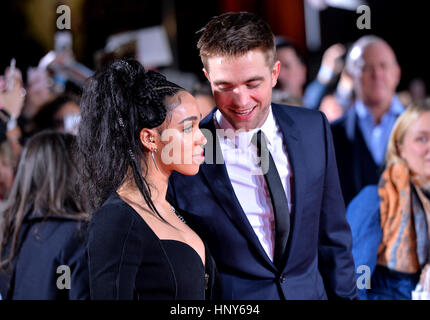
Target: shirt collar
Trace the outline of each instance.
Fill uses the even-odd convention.
[[[394,95],[391,106],[389,112],[397,116],[401,114],[405,111],[405,107],[403,105],[400,101],[400,100],[397,95]]]
[[[226,134],[225,139],[230,141],[237,147],[242,146],[247,149],[251,143],[251,140],[253,136],[258,130],[262,130],[266,136],[268,141],[268,145],[270,146],[274,140],[278,129],[272,112],[272,108],[270,104],[269,109],[269,113],[264,123],[258,128],[253,129],[248,131],[240,131],[239,134],[236,134],[235,141],[231,141],[233,139],[233,135]],[[235,131],[234,128],[226,118],[222,114],[219,109],[214,113],[214,119],[215,125],[217,129],[224,129],[225,131],[230,130]],[[239,145],[239,138],[241,142]]]
[[[387,114],[388,114],[396,116],[400,115],[405,109],[405,108],[401,103],[397,95],[394,95],[389,109],[388,108]],[[373,120],[373,117],[369,110],[366,106],[361,100],[357,100],[355,104],[355,109],[357,114],[360,119],[364,119],[369,118]]]

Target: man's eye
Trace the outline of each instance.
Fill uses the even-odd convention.
[[[230,91],[232,88],[233,87],[227,86],[218,86],[219,90],[222,91]]]
[[[255,82],[251,83],[248,83],[247,86],[249,88],[255,88],[259,86],[261,84],[259,82],[255,83]]]

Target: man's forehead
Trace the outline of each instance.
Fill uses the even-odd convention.
[[[396,58],[394,52],[390,46],[384,42],[380,41],[382,42],[376,42],[369,45],[364,49],[362,57],[365,61],[372,60],[376,58],[392,62],[396,62]]]
[[[257,62],[261,60],[265,60],[265,58],[264,53],[260,50],[251,50],[244,53],[245,54],[229,55],[213,55],[209,57],[208,58],[208,63],[212,66],[220,66],[233,63],[250,63]]]

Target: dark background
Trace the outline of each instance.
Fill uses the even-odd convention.
[[[72,8],[72,31],[74,39],[74,50],[77,60],[94,69],[94,53],[104,47],[107,37],[114,33],[168,23],[173,24],[176,30],[170,38],[172,50],[175,56],[174,66],[182,71],[195,73],[202,80],[201,64],[196,47],[197,38],[196,33],[212,16],[228,11],[252,11],[263,17],[271,26],[275,34],[287,36],[295,40],[305,53],[309,63],[310,79],[314,76],[318,68],[323,50],[337,42],[349,44],[364,34],[376,34],[387,40],[395,51],[402,69],[402,77],[399,90],[405,89],[412,78],[422,77],[429,88],[430,82],[430,67],[426,44],[429,27],[429,12],[426,7],[426,1],[396,1],[380,0],[366,1],[371,10],[371,30],[358,30],[356,23],[359,13],[333,8],[326,9],[320,12],[321,32],[321,50],[314,52],[307,50],[306,45],[303,6],[303,0],[157,0],[87,0],[65,1],[41,0],[7,0],[0,3],[0,28],[2,36],[2,42],[0,50],[0,75],[12,57],[16,58],[18,67],[25,72],[28,66],[36,66],[42,56],[52,49],[53,41],[43,43],[32,35],[31,29],[46,19],[43,10],[53,10],[53,14],[46,30],[46,36],[55,33],[56,7],[61,4],[71,5],[75,3],[81,4],[79,11]],[[33,23],[28,20],[29,14],[32,18]]]

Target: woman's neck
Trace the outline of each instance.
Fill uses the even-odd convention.
[[[166,197],[168,185],[168,181],[170,176],[170,173],[163,172],[155,168],[149,167],[148,172],[146,178],[151,188],[151,198],[154,203],[162,203],[166,201]]]
[[[166,201],[166,197],[168,185],[168,180],[170,176],[170,173],[162,172],[154,167],[152,166],[148,166],[148,170],[145,179],[147,182],[151,191],[151,199],[156,207],[158,204],[162,204]],[[128,177],[124,183],[118,188],[117,193],[122,197],[124,197],[136,203],[141,203],[142,197],[140,192],[135,182],[133,175],[129,171]]]

